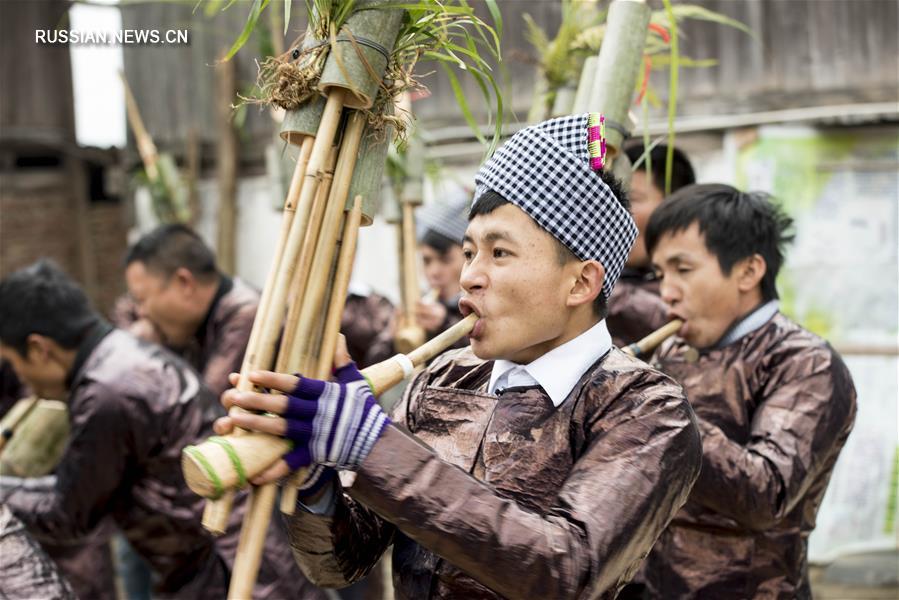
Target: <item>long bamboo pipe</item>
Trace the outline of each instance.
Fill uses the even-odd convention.
[[[353,209],[347,214],[340,244],[340,251],[329,304],[324,326],[318,364],[313,376],[323,380],[329,377],[332,366],[354,262],[357,239],[362,217],[362,197],[357,195],[354,199]],[[290,515],[295,511],[298,488],[305,474],[296,474],[282,487],[280,508],[282,513]]]
[[[414,211],[414,204],[405,201],[402,205],[401,235],[402,285],[403,317],[394,338],[396,349],[400,352],[408,352],[424,343],[426,336],[426,331],[416,322],[414,308],[420,296],[418,281]]]
[[[126,113],[134,135],[137,147],[148,177],[154,181],[158,178],[158,171],[156,165],[158,158],[158,151],[142,120],[137,104],[123,71],[118,72],[124,87],[126,99]]]
[[[213,497],[217,492],[215,481],[224,489],[236,489],[239,480],[229,454],[238,457],[247,479],[257,475],[281,458],[285,451],[278,442],[282,439],[266,434],[260,434],[253,437],[228,435],[223,438],[231,447],[228,452],[223,451],[218,443],[206,441],[194,447],[203,458],[197,461],[196,453],[185,451],[182,455],[182,467],[185,479],[191,490],[203,497]],[[411,370],[424,364],[470,333],[477,319],[476,315],[470,315],[407,355],[398,355],[366,368],[362,372],[376,396],[403,381]]]
[[[261,328],[252,355],[248,346],[237,387],[240,391],[252,391],[253,386],[248,377],[249,371],[270,369],[273,364],[275,349],[286,307],[289,288],[292,281],[314,199],[327,166],[327,160],[341,118],[344,102],[344,92],[337,88],[329,94],[318,131],[315,136],[297,203],[297,212],[292,221],[283,252],[278,259],[278,268],[273,280],[272,290],[263,320],[255,318],[254,330],[258,321]],[[219,499],[207,503],[203,518],[203,526],[213,532],[222,532],[226,528],[233,502],[233,492],[228,491]],[[246,433],[247,437],[260,434]],[[288,445],[282,441],[285,451]]]
[[[622,348],[622,351],[632,356],[639,357],[652,351],[667,339],[677,333],[677,332],[683,324],[683,320],[675,319],[638,341]]]

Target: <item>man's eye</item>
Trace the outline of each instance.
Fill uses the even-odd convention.
[[[680,274],[684,274],[688,273],[692,271],[692,269],[687,267],[678,267],[676,271]]]
[[[505,250],[500,248],[496,248],[494,249],[493,250],[493,257],[496,258],[502,258],[507,256],[510,254]]]
[[[463,249],[463,256],[466,261],[466,262],[470,262],[473,259],[474,253],[472,250],[468,249]]]

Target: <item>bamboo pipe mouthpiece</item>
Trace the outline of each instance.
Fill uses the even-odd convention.
[[[683,320],[675,319],[645,337],[637,342],[627,345],[622,351],[632,356],[638,357],[651,352],[668,338],[676,334],[683,324]]]
[[[259,433],[245,432],[240,435],[214,436],[195,446],[188,446],[182,452],[182,469],[187,486],[198,495],[212,499],[232,496],[226,493],[246,486],[248,481],[280,459],[291,447],[290,442],[280,437]],[[399,383],[416,369],[471,332],[477,320],[477,316],[472,314],[407,355],[401,354],[365,369],[362,372],[376,396]],[[209,502],[203,523],[212,522],[212,512],[225,512],[227,507],[220,507],[220,502]]]
[[[442,352],[462,338],[470,334],[478,318],[476,314],[470,314],[464,319],[413,351],[406,355],[398,355],[392,358],[364,369],[362,373],[366,378],[375,395],[377,396],[404,380],[415,369]]]

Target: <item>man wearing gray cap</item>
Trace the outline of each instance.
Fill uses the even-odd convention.
[[[465,237],[461,308],[480,317],[471,335],[471,347],[447,352],[418,374],[389,418],[376,405],[363,379],[345,357],[337,356],[337,383],[270,373],[254,378],[260,385],[285,391],[287,396],[226,392],[225,403],[282,414],[282,418],[234,417],[218,420],[220,434],[234,425],[285,435],[295,443],[282,468],[267,473],[271,478],[304,464],[314,464],[298,511],[288,521],[294,554],[304,571],[318,585],[340,587],[364,575],[392,543],[396,596],[406,598],[613,598],[686,498],[701,466],[701,445],[693,414],[680,389],[671,379],[614,348],[604,321],[605,305],[637,232],[615,180],[595,168],[588,145],[593,114],[553,119],[520,131],[481,168]],[[353,485],[342,485],[332,474],[337,469],[357,472]]]
[[[467,223],[470,193],[452,198],[448,201],[421,207],[417,212],[417,227],[418,249],[421,256],[424,272],[430,291],[415,307],[416,322],[423,327],[429,340],[444,331],[463,318],[458,304],[461,296],[460,277],[464,262],[462,245]],[[452,347],[459,348],[469,345],[466,337]]]

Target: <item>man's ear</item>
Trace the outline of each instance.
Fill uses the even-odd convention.
[[[567,306],[574,307],[584,304],[590,304],[598,297],[601,292],[604,280],[605,272],[604,268],[598,261],[592,260],[573,263],[576,268],[574,282],[568,294],[567,302]]]
[[[761,284],[763,278],[767,271],[767,266],[763,257],[758,254],[755,254],[742,260],[733,267],[736,271],[738,288],[740,291],[745,293],[751,291]]]
[[[26,350],[23,358],[28,362],[44,363],[51,357],[54,345],[51,339],[40,334],[31,333],[26,339]]]
[[[180,267],[172,274],[172,281],[177,283],[179,289],[191,294],[196,290],[197,284],[196,279],[191,271],[184,267]]]

